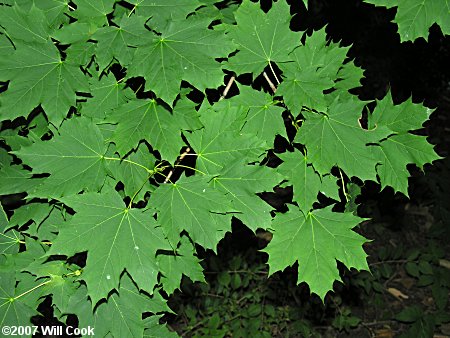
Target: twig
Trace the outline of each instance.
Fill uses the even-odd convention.
[[[402,263],[406,263],[410,261],[411,260],[404,259],[400,259],[402,260],[389,260],[377,262],[371,263],[370,262],[369,266],[374,266],[384,264],[391,263],[395,263],[399,264]]]
[[[190,152],[190,148],[188,147],[180,156],[176,163],[178,163],[183,160],[186,155]],[[174,172],[175,168],[176,167],[173,167],[166,177],[164,181],[164,183],[166,183],[170,181],[170,179]]]
[[[280,82],[274,70],[270,61],[269,62],[269,66],[272,72],[272,73],[274,76],[278,85],[280,84]]]
[[[339,169],[339,170],[342,186],[344,196],[346,200],[346,203],[350,202],[349,201],[347,192],[345,186],[345,184],[342,172],[340,168]]]
[[[267,72],[263,72],[263,75],[264,77],[268,83],[274,94],[276,91],[276,87],[270,79],[266,73]]]
[[[220,98],[219,97],[219,101],[224,99],[228,93],[235,79],[235,76],[233,75],[228,82]]]

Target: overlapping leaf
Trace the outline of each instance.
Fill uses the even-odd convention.
[[[366,240],[351,229],[363,220],[350,213],[340,213],[332,212],[330,208],[317,210],[306,214],[294,207],[290,207],[289,211],[285,214],[278,214],[275,218],[272,226],[274,230],[273,238],[265,250],[269,255],[268,263],[270,268],[270,275],[298,262],[298,283],[304,282],[308,283],[311,292],[317,294],[323,300],[327,292],[332,289],[334,281],[341,281],[336,260],[342,262],[349,268],[363,269],[368,270],[365,251],[361,247]]]
[[[111,189],[111,191],[102,191],[102,193],[90,193],[64,198],[63,201],[77,212],[73,218],[61,228],[58,236],[51,247],[50,254],[61,254],[70,256],[78,252],[89,251],[86,266],[83,272],[83,278],[86,282],[91,299],[94,305],[102,298],[106,298],[111,290],[118,287],[121,274],[126,269],[138,286],[151,294],[156,283],[158,270],[156,259],[156,250],[170,250],[170,245],[165,239],[152,216],[152,212],[135,209],[127,209],[117,192]]]
[[[50,40],[45,43],[35,43],[19,44],[11,57],[0,59],[0,80],[5,81],[11,80],[7,91],[1,94],[0,99],[1,105],[0,110],[1,120],[14,119],[21,116],[27,116],[38,105],[42,106],[51,122],[58,126],[67,115],[70,107],[75,105],[77,91],[88,91],[87,80],[77,65],[61,60],[58,50]]]
[[[274,62],[279,63],[289,61],[288,55],[300,42],[300,35],[291,31],[289,27],[290,16],[289,7],[284,0],[273,3],[272,7],[267,14],[262,11],[259,4],[246,0],[240,5],[235,14],[237,25],[230,27],[230,33],[228,34],[236,44],[239,52],[228,61],[227,68],[238,73],[252,73],[258,76],[270,62]]]
[[[162,276],[161,281],[164,290],[167,294],[171,294],[180,287],[182,278],[183,275],[187,276],[194,282],[198,281],[205,282],[202,266],[200,264],[200,260],[194,255],[195,251],[193,246],[185,236],[182,236],[180,246],[177,250],[176,255],[172,255],[162,254],[157,257],[159,263],[161,267]]]
[[[206,110],[201,116],[201,121],[205,128],[186,135],[186,137],[189,143],[197,154],[197,168],[206,173],[215,174],[222,170],[225,166],[230,165],[238,158],[248,162],[257,161],[259,156],[263,153],[267,146],[266,142],[262,141],[253,134],[245,134],[240,131],[243,122],[243,118],[247,111],[243,106],[230,106],[226,104],[221,104],[219,110],[211,109]]]
[[[421,105],[417,104],[413,104],[410,99],[398,105],[393,104],[391,95],[389,92],[382,100],[378,101],[375,109],[369,119],[369,127],[374,128],[383,127],[387,127],[390,131],[394,135],[381,142],[379,147],[373,147],[374,154],[381,165],[376,167],[382,187],[389,186],[393,187],[395,191],[399,191],[408,196],[408,181],[409,173],[406,166],[413,163],[422,168],[424,164],[429,163],[440,158],[434,151],[432,145],[427,142],[425,137],[411,134],[408,131],[419,129],[428,118],[432,110]]]
[[[128,89],[126,89],[124,83],[116,81],[113,76],[106,76],[99,79],[90,79],[90,92],[93,97],[84,102],[80,110],[83,116],[91,117],[97,120],[103,120],[111,114],[111,110],[127,102],[132,96],[132,92]]]
[[[321,188],[321,181],[320,177],[309,163],[307,158],[298,152],[294,152],[290,153],[286,153],[277,155],[284,161],[276,170],[283,175],[293,187],[294,198],[293,200],[298,203],[301,210],[308,212],[312,207],[313,203],[317,201],[317,196]]]
[[[161,30],[161,35],[154,35],[151,43],[138,47],[129,69],[129,76],[143,76],[146,80],[146,86],[167,103],[171,105],[180,91],[180,84],[183,79],[202,91],[208,88],[214,88],[222,85],[224,75],[216,58],[226,58],[234,49],[232,45],[223,32],[207,28],[212,20],[201,16],[193,15],[184,20],[172,21]]]
[[[149,140],[153,147],[160,152],[163,158],[171,162],[177,158],[184,143],[181,137],[181,127],[178,121],[174,115],[153,99],[149,100],[132,100],[116,109],[112,114],[109,121],[118,123],[116,130],[112,136],[112,140],[116,145],[118,151],[121,155],[125,155],[131,150],[137,147],[138,143],[142,140]]]
[[[106,152],[106,146],[104,143],[103,138],[97,126],[87,119],[83,118],[73,118],[63,124],[59,131],[61,135],[57,135],[49,141],[40,141],[30,146],[22,149],[16,153],[25,163],[33,168],[33,173],[50,173],[51,175],[45,179],[45,185],[39,185],[34,192],[28,191],[29,195],[47,197],[59,197],[77,193],[84,189],[91,191],[98,191],[103,184],[106,175],[106,171],[103,157]]]
[[[364,180],[376,180],[376,174],[375,170],[376,160],[366,146],[369,143],[377,142],[388,134],[387,130],[380,127],[374,130],[368,131],[361,128],[358,121],[361,115],[364,102],[356,100],[350,97],[346,96],[343,102],[338,98],[334,100],[326,113],[321,114],[311,113],[307,114],[306,120],[302,125],[298,132],[295,140],[305,145],[307,149],[307,156],[316,169],[322,174],[328,173],[333,166],[336,165],[343,169],[350,177],[353,176],[359,177]]]
[[[188,232],[192,240],[206,248],[215,250],[218,242],[224,236],[226,232],[231,230],[231,215],[226,214],[235,210],[226,196],[209,185],[212,176],[195,177],[183,177],[173,184],[163,184],[153,193],[150,199],[150,203],[158,212],[158,221],[167,237],[175,248],[179,240],[180,233],[184,230]]]
[[[137,150],[130,153],[122,160],[117,159],[117,161],[113,160],[108,163],[108,168],[111,172],[113,177],[118,181],[121,181],[124,185],[124,191],[127,196],[132,197],[137,201],[143,199],[145,193],[154,189],[154,187],[150,184],[149,179],[152,175],[149,171],[153,170],[155,166],[156,158],[150,153],[145,144],[140,144]]]
[[[233,164],[231,164],[226,168],[216,177],[211,181],[212,186],[219,191],[223,192],[232,203],[234,210],[239,213],[234,215],[241,220],[248,227],[255,232],[259,228],[266,229],[269,227],[271,220],[270,212],[273,208],[262,200],[257,197],[256,193],[268,191],[270,192],[282,179],[281,175],[277,175],[274,171],[266,167],[255,165],[246,165],[245,162],[237,161]]]
[[[193,12],[202,4],[196,0],[178,0],[174,1],[158,0],[147,1],[139,0],[132,0],[128,2],[134,5],[133,10],[137,14],[151,19],[149,25],[154,29],[161,30],[170,21],[182,20],[186,18],[188,14]]]
[[[135,46],[143,44],[153,36],[149,32],[144,26],[147,18],[134,15],[130,17],[124,15],[118,23],[118,26],[109,26],[103,27],[96,31],[92,36],[92,38],[98,41],[96,53],[96,60],[102,70],[115,58],[124,66],[129,65],[134,53],[134,48],[130,48],[129,46]]]
[[[118,293],[113,294],[103,303],[97,306],[93,314],[91,305],[87,298],[86,288],[82,285],[70,299],[69,307],[79,318],[80,327],[95,327],[95,334],[104,337],[110,335],[113,337],[143,337],[146,326],[142,316],[144,312],[150,312],[154,313],[165,312],[170,312],[170,310],[160,295],[156,293],[151,297],[139,292],[128,275],[126,274],[120,279],[120,287],[117,288]]]

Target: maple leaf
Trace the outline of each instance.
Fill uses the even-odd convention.
[[[377,104],[373,112],[369,117],[369,129],[377,128],[377,126],[385,126],[390,129],[394,133],[400,133],[418,129],[422,127],[423,123],[428,119],[433,110],[430,109],[419,104],[414,104],[411,99],[408,100],[397,105],[394,105],[390,91],[389,91],[382,100],[377,100]]]
[[[39,186],[33,191],[28,191],[29,196],[54,197],[59,197],[77,193],[84,189],[91,191],[98,191],[103,184],[106,174],[106,170],[103,157],[106,152],[106,148],[100,131],[97,126],[87,119],[83,118],[73,118],[64,123],[59,130],[60,134],[48,141],[39,141],[14,153],[33,169],[33,173],[51,173],[49,177],[45,179],[45,184]]]
[[[157,250],[171,250],[170,244],[164,239],[162,232],[152,217],[151,212],[140,209],[127,209],[117,192],[111,188],[101,193],[89,193],[62,198],[61,200],[78,213],[62,227],[48,254],[54,254],[71,256],[76,253],[89,250],[87,261],[82,277],[86,281],[89,295],[94,306],[101,298],[107,297],[108,293],[119,285],[120,276],[125,268],[140,288],[151,294],[157,282],[158,269],[155,256]]]
[[[1,271],[0,278],[0,324],[3,328],[4,325],[14,325],[19,326],[24,324],[31,323],[29,319],[33,316],[37,314],[37,311],[31,307],[26,303],[27,297],[15,298],[21,294],[15,289],[16,284],[15,273],[13,269],[12,271]],[[23,318],[27,318],[29,322],[24,322]]]
[[[297,113],[305,106],[315,110],[321,111],[325,110],[328,104],[325,99],[324,90],[330,89],[334,86],[334,82],[338,80],[338,74],[346,58],[346,54],[349,48],[345,48],[333,43],[328,44],[326,36],[325,27],[305,39],[304,45],[299,46],[289,55],[292,61],[280,64],[285,79],[279,86],[277,90],[277,94],[283,95],[286,104],[292,112]]]
[[[216,250],[216,245],[226,232],[231,230],[231,215],[224,215],[234,211],[228,198],[222,193],[213,188],[209,184],[213,176],[206,176],[198,177],[195,176],[191,177],[181,177],[176,183],[164,184],[157,188],[150,197],[150,203],[158,212],[158,222],[174,248],[179,240],[180,233],[184,230],[188,232],[191,239],[205,248]]]
[[[136,147],[141,140],[147,140],[152,144],[154,148],[160,152],[162,157],[172,163],[177,158],[184,143],[181,137],[181,128],[176,117],[153,99],[147,100],[140,100],[134,99],[115,109],[108,121],[117,123],[117,127],[111,139],[116,145],[119,154],[124,155]]]
[[[159,30],[163,28],[170,21],[182,20],[186,19],[187,15],[194,12],[202,4],[196,0],[178,0],[174,1],[158,0],[147,1],[143,0],[131,0],[127,1],[135,6],[131,9],[138,15],[151,18],[149,24],[151,28]]]
[[[83,116],[91,117],[97,120],[104,120],[107,116],[112,115],[110,111],[125,103],[133,96],[133,92],[128,88],[126,88],[124,83],[116,81],[112,75],[108,76],[104,76],[99,79],[92,78],[90,81],[90,92],[93,97],[87,100],[87,102],[82,103],[80,110]]]
[[[151,312],[156,313],[163,312],[171,312],[164,299],[157,292],[151,297],[139,292],[132,280],[127,274],[124,274],[120,281],[120,287],[117,288],[118,293],[114,293],[108,297],[107,301],[97,305],[94,314],[87,298],[86,286],[80,286],[77,291],[70,299],[69,304],[70,312],[76,314],[79,319],[79,323],[80,327],[95,327],[95,334],[104,337],[110,335],[113,337],[143,337],[146,326],[142,318],[143,312]]]
[[[194,254],[195,250],[187,237],[183,236],[180,241],[181,242],[180,246],[177,250],[176,255],[172,255],[162,254],[157,257],[163,275],[161,281],[164,291],[170,296],[174,291],[180,287],[183,274],[195,282],[197,281],[206,283],[203,273],[203,269],[198,258]]]
[[[36,178],[32,179],[33,174],[31,172],[27,171],[21,166],[14,165],[12,166],[6,166],[0,169],[0,175],[2,178],[0,181],[0,195],[5,195],[26,192],[34,191],[36,187],[43,183],[46,180],[42,178]]]
[[[345,171],[347,175],[359,177],[364,180],[371,180],[376,181],[376,172],[375,170],[376,160],[370,151],[369,152],[366,144],[376,142],[389,134],[385,128],[379,128],[369,131],[362,129],[358,121],[361,115],[362,108],[366,104],[361,101],[356,101],[353,97],[346,96],[344,100],[337,98],[330,105],[326,113],[322,114],[310,113],[306,114],[306,120],[299,129],[296,136],[295,141],[304,144],[307,149],[307,156],[309,161],[314,164],[315,169],[322,174],[328,173],[333,166],[337,165]]]
[[[12,120],[21,116],[27,116],[36,107],[40,104],[45,111],[50,122],[58,126],[66,116],[70,107],[75,105],[77,91],[88,91],[86,78],[77,65],[61,60],[58,50],[50,40],[46,43],[37,44],[35,43],[19,44],[12,57],[5,58],[0,60],[1,80],[6,81],[11,80],[7,91],[1,94],[1,101],[0,114],[3,120],[8,119]]]
[[[319,175],[315,171],[312,165],[309,163],[307,157],[296,151],[276,155],[284,162],[276,170],[288,180],[288,184],[293,186],[294,201],[298,203],[301,210],[307,213],[312,207],[313,203],[317,201],[317,196],[321,188],[321,180]]]
[[[28,9],[23,8],[16,4],[13,6],[0,6],[0,21],[6,32],[13,42],[17,42],[22,41],[28,43],[40,43],[44,44],[48,43],[50,30],[48,21],[43,11],[38,8],[34,4]]]
[[[207,28],[211,22],[209,18],[193,15],[184,20],[170,22],[161,31],[161,35],[154,34],[151,43],[138,47],[128,71],[128,76],[144,76],[147,85],[159,97],[171,106],[179,92],[181,81],[185,80],[201,91],[213,87],[217,87],[222,84],[224,75],[216,58],[226,58],[233,50],[233,46],[223,32]]]
[[[239,87],[240,95],[239,95],[227,100],[230,107],[236,105],[248,110],[245,116],[242,116],[242,125],[240,132],[254,135],[266,142],[268,146],[272,146],[276,135],[281,135],[287,139],[286,129],[281,114],[285,109],[276,105],[277,102],[273,100],[272,96],[263,92],[252,89],[246,86]]]
[[[408,196],[408,181],[409,173],[406,165],[414,163],[421,169],[425,163],[431,163],[435,160],[442,159],[434,151],[433,146],[427,142],[425,137],[409,134],[401,134],[399,135],[394,135],[380,142],[379,146],[374,146],[373,149],[381,165],[377,166],[377,171],[380,178],[381,187],[392,186],[395,191],[399,191]]]
[[[123,66],[129,65],[134,53],[134,49],[129,46],[136,46],[145,44],[151,37],[148,30],[144,26],[147,19],[136,15],[129,17],[125,14],[120,20],[116,26],[108,26],[98,29],[92,36],[92,38],[98,41],[96,52],[96,60],[102,70],[109,65],[113,58],[117,59]]]
[[[407,41],[413,41],[422,36],[426,41],[427,40],[429,28],[435,23],[439,25],[444,34],[450,34],[450,2],[447,0],[419,0],[405,1],[399,0],[395,1],[379,0],[364,0],[365,2],[373,4],[377,6],[383,6],[388,8],[397,7],[397,12],[394,21],[398,26],[398,32],[402,42]]]
[[[235,14],[237,25],[231,26],[228,34],[239,49],[239,52],[229,60],[226,67],[238,73],[252,73],[255,75],[259,75],[267,65],[273,62],[279,63],[289,61],[288,55],[300,42],[300,37],[298,33],[292,32],[289,28],[290,18],[289,7],[284,0],[273,3],[272,7],[268,13],[264,13],[260,8],[259,4],[246,0],[240,5]]]
[[[219,191],[223,192],[232,203],[233,208],[237,212],[234,216],[238,218],[248,227],[255,232],[259,228],[265,229],[270,226],[271,218],[270,212],[273,208],[261,199],[257,198],[256,193],[261,192],[271,191],[282,179],[281,175],[277,175],[273,170],[266,167],[255,165],[246,165],[246,163],[241,161],[236,161],[235,163],[225,168],[211,181],[211,185]]]
[[[76,10],[70,14],[81,22],[89,22],[94,23],[99,26],[103,25],[108,23],[107,15],[113,11],[113,6],[116,0],[98,0],[94,1],[86,0],[74,0],[76,6]]]
[[[112,176],[118,181],[121,181],[124,185],[124,191],[127,196],[132,197],[137,201],[142,200],[146,192],[153,191],[154,187],[150,184],[149,180],[151,173],[147,170],[154,170],[156,159],[147,148],[146,145],[141,143],[137,150],[133,151],[120,161],[110,161],[108,164],[108,168],[111,172]]]
[[[313,211],[305,214],[297,208],[291,206],[286,214],[277,214],[273,222],[273,238],[264,251],[269,254],[270,275],[298,262],[298,279],[297,283],[306,282],[309,286],[311,293],[315,293],[323,300],[327,292],[332,289],[334,280],[341,281],[336,260],[340,261],[349,268],[369,270],[366,260],[366,255],[362,247],[367,239],[350,230],[364,220],[350,213],[340,213],[332,212],[330,207]]]
[[[52,302],[61,312],[66,313],[70,312],[68,305],[70,298],[76,291],[79,284],[75,282],[76,274],[74,271],[78,268],[76,265],[70,266],[64,261],[56,261],[46,262],[47,258],[39,258],[26,267],[25,271],[31,273],[34,277],[36,286],[44,281],[47,283],[36,290],[40,297],[37,298],[43,297],[48,295],[52,295]]]
[[[266,142],[262,141],[257,137],[251,134],[244,134],[239,131],[242,125],[242,114],[246,112],[245,107],[233,107],[219,103],[221,108],[217,112],[214,107],[203,112],[200,117],[202,123],[204,128],[185,135],[189,143],[197,154],[197,168],[209,174],[216,174],[224,167],[234,162],[236,158],[247,160],[247,162],[256,161],[266,148]]]

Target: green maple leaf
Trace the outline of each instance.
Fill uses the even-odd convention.
[[[19,245],[21,240],[21,234],[15,230],[11,229],[11,225],[1,203],[0,204],[0,254],[13,254],[18,253],[19,249]]]
[[[185,134],[186,138],[191,146],[197,154],[197,168],[201,171],[211,174],[216,174],[225,166],[235,162],[236,158],[247,160],[247,162],[256,161],[260,155],[264,152],[267,146],[266,142],[262,141],[257,137],[251,134],[244,134],[239,131],[242,121],[242,114],[246,112],[245,107],[232,107],[220,104],[223,109],[215,110],[213,105],[212,109],[208,109],[202,113],[200,119],[205,128],[196,131],[191,134]]]
[[[143,338],[175,338],[179,337],[176,332],[169,331],[169,330],[166,325],[161,325],[160,322],[160,317],[162,316],[152,316],[145,319],[144,320],[146,329],[145,329]]]
[[[223,32],[208,29],[211,19],[194,15],[184,20],[172,21],[161,30],[161,35],[153,34],[151,43],[138,47],[128,70],[128,76],[143,76],[146,81],[146,85],[170,106],[180,91],[180,84],[183,79],[201,91],[211,87],[215,88],[222,84],[224,75],[216,58],[226,58],[233,50],[233,46]]]
[[[138,15],[151,18],[149,25],[151,28],[159,30],[163,28],[170,21],[182,20],[186,19],[187,15],[194,12],[202,4],[196,0],[177,0],[173,1],[159,0],[145,1],[147,0],[130,0],[128,2],[134,5],[133,11]]]
[[[158,221],[171,244],[175,247],[179,240],[180,233],[184,230],[188,232],[191,239],[205,248],[216,250],[216,245],[226,232],[231,230],[231,215],[224,215],[234,211],[228,198],[223,194],[210,186],[211,176],[195,177],[183,177],[173,184],[164,184],[157,188],[150,198],[150,203],[158,212]]]
[[[87,298],[87,294],[85,286],[80,286],[77,291],[71,298],[69,302],[69,306],[71,313],[75,313],[79,319],[79,323],[80,327],[95,327],[95,335],[102,337],[110,336],[115,337],[143,337],[146,326],[142,316],[144,312],[151,312],[155,313],[166,312],[171,312],[166,303],[157,292],[151,297],[139,292],[132,280],[127,274],[124,274],[120,281],[120,286],[117,293],[112,294],[107,300],[96,307],[94,314]]]
[[[124,191],[127,196],[134,197],[134,200],[138,201],[143,199],[146,192],[151,191],[155,188],[150,184],[149,180],[151,173],[147,170],[154,170],[156,159],[147,148],[146,145],[141,143],[136,151],[133,151],[120,161],[113,161],[109,162],[108,167],[112,175],[117,181],[121,181],[124,185]]]
[[[49,141],[39,141],[14,153],[33,169],[33,173],[51,173],[49,177],[45,179],[45,184],[39,186],[33,191],[28,191],[29,196],[56,197],[65,196],[77,193],[84,189],[91,191],[98,191],[103,184],[106,174],[106,170],[103,157],[106,152],[106,146],[100,131],[97,126],[87,119],[83,118],[73,118],[63,124],[59,131],[61,133]]]
[[[377,100],[377,105],[372,113],[369,117],[369,129],[375,128],[378,126],[385,126],[395,133],[400,133],[418,129],[422,127],[423,123],[428,119],[432,111],[432,110],[419,104],[414,104],[411,99],[394,106],[390,90],[382,100]]]
[[[307,157],[306,157],[297,151],[293,152],[278,154],[276,155],[284,162],[276,170],[288,180],[288,184],[293,186],[294,201],[298,203],[301,210],[307,213],[312,207],[313,203],[317,201],[317,196],[320,191],[322,186],[320,176],[315,171],[308,161]]]
[[[429,144],[425,137],[408,134],[402,134],[398,135],[394,135],[381,142],[379,146],[373,147],[376,155],[381,165],[377,166],[377,170],[382,187],[391,186],[395,191],[399,191],[408,196],[408,181],[409,173],[407,169],[407,164],[415,163],[421,169],[426,163],[430,163],[441,158],[434,152],[433,145]]]
[[[23,8],[16,4],[12,7],[4,6],[0,6],[0,21],[6,32],[13,42],[40,43],[45,44],[49,41],[50,30],[48,21],[43,11],[38,8],[34,4],[28,9]]]
[[[340,261],[349,268],[369,270],[366,260],[366,255],[362,247],[367,239],[350,230],[363,220],[350,213],[340,213],[332,212],[330,207],[310,212],[305,214],[297,208],[291,206],[287,214],[277,214],[273,222],[273,238],[265,250],[269,255],[268,263],[270,268],[270,274],[284,269],[298,261],[298,283],[305,282],[309,285],[310,291],[317,294],[323,300],[327,292],[332,289],[334,280],[341,281],[336,260]]]
[[[61,228],[58,236],[50,249],[49,254],[61,254],[70,256],[78,252],[88,251],[86,267],[83,271],[82,279],[86,281],[89,294],[94,305],[102,298],[106,297],[111,290],[118,287],[121,273],[126,269],[141,289],[145,290],[151,294],[157,282],[158,269],[155,256],[157,250],[170,250],[170,246],[163,236],[150,211],[146,212],[138,209],[127,209],[119,195],[112,189],[99,193],[90,193],[63,198],[62,201],[77,212],[73,218]]]
[[[74,272],[78,267],[74,266],[70,267],[63,261],[53,261],[45,263],[46,258],[36,260],[26,267],[25,271],[30,273],[35,276],[35,284],[37,285],[45,281],[47,283],[36,290],[41,297],[49,295],[52,295],[52,303],[62,312],[66,314],[69,309],[68,305],[70,298],[76,291],[79,284],[75,282],[76,275]]]
[[[429,28],[435,23],[439,25],[444,34],[450,34],[450,2],[447,0],[415,0],[411,1],[401,0],[394,1],[380,0],[364,0],[365,2],[373,4],[377,6],[383,6],[388,8],[397,7],[397,12],[394,21],[398,26],[398,32],[402,42],[407,41],[413,41],[422,36],[426,41],[427,40]]]
[[[13,271],[1,271],[0,278],[0,326],[17,326],[31,324],[30,318],[38,312],[26,304],[27,298],[31,296],[26,295],[16,299],[16,297],[20,295],[15,288],[16,282],[14,269]]]
[[[98,41],[96,53],[96,60],[100,67],[100,69],[103,69],[110,64],[113,58],[117,59],[121,65],[126,66],[130,64],[135,50],[129,46],[136,46],[145,44],[151,37],[148,30],[144,26],[147,19],[136,15],[129,17],[125,15],[118,22],[117,26],[108,26],[98,29],[92,36],[92,38]]]
[[[27,171],[21,166],[14,165],[12,166],[6,166],[0,169],[0,175],[2,178],[0,181],[0,195],[16,194],[17,193],[34,191],[36,187],[43,183],[46,180],[42,178],[37,178],[32,179],[33,174],[31,172]]]
[[[116,81],[112,75],[108,76],[104,76],[98,80],[94,78],[90,80],[90,93],[94,96],[83,103],[80,110],[83,116],[87,116],[99,120],[103,120],[110,115],[112,110],[127,102],[129,98],[131,98],[133,94],[129,88],[126,88],[124,83]]]
[[[252,73],[255,75],[259,75],[267,65],[273,62],[279,63],[289,61],[288,55],[300,42],[300,37],[298,33],[292,32],[289,28],[290,17],[289,6],[284,0],[273,3],[272,7],[268,13],[264,13],[260,8],[259,4],[246,0],[240,5],[235,14],[237,25],[230,27],[229,35],[233,40],[240,51],[228,61],[227,68],[238,73]]]
[[[177,250],[176,255],[170,255],[162,254],[157,257],[163,275],[161,281],[164,291],[169,295],[173,294],[174,291],[180,287],[183,274],[195,282],[197,281],[206,283],[203,273],[203,269],[198,258],[194,254],[195,250],[187,237],[183,236],[180,241],[181,241],[180,247]]]
[[[65,118],[70,107],[75,105],[77,91],[88,91],[87,82],[85,77],[78,66],[67,61],[62,61],[58,51],[50,40],[46,43],[37,44],[35,43],[19,44],[12,56],[0,60],[1,79],[5,81],[10,80],[8,90],[1,94],[1,104],[0,113],[3,119],[14,119],[21,116],[27,116],[38,105],[42,106],[51,122],[57,125]]]
[[[38,7],[44,12],[47,19],[51,27],[53,28],[57,27],[60,23],[64,22],[66,17],[64,14],[69,8],[69,0],[39,0],[36,4],[37,8]]]
[[[266,167],[255,165],[247,165],[241,161],[238,161],[226,168],[216,177],[211,181],[212,186],[219,191],[223,192],[232,203],[234,210],[239,213],[234,215],[241,220],[246,226],[255,232],[259,228],[265,229],[269,227],[272,218],[270,214],[273,208],[261,199],[257,198],[256,193],[270,191],[282,180],[282,176],[276,174],[273,170]]]
[[[240,94],[227,101],[230,106],[235,105],[240,106],[248,110],[245,117],[242,117],[242,127],[240,130],[242,133],[251,134],[266,142],[268,146],[272,146],[276,135],[281,135],[287,139],[286,129],[281,114],[285,109],[276,105],[276,101],[274,101],[272,96],[263,92],[254,90],[245,86],[239,86]]]
[[[305,40],[305,44],[298,47],[289,55],[292,61],[280,65],[285,78],[278,88],[277,94],[283,95],[286,104],[292,112],[299,113],[303,106],[320,111],[326,110],[327,104],[323,91],[334,87],[334,82],[338,80],[338,74],[346,58],[348,48],[343,48],[336,44],[332,43],[328,44],[326,36],[325,27],[319,31],[315,32]]]
[[[81,22],[89,22],[94,23],[99,26],[103,25],[108,23],[107,16],[109,13],[113,12],[113,6],[116,0],[98,0],[94,1],[86,0],[74,0],[76,6],[76,10],[70,14]]]
[[[376,160],[373,155],[368,149],[366,144],[376,142],[389,134],[386,128],[379,128],[369,131],[362,129],[358,121],[361,115],[362,108],[366,104],[362,101],[358,101],[346,95],[343,100],[336,98],[331,104],[326,113],[322,114],[310,113],[306,114],[306,120],[298,131],[295,140],[305,145],[307,149],[307,156],[309,161],[314,164],[315,169],[321,174],[325,174],[329,172],[332,167],[336,165],[343,169],[350,177],[355,176],[365,180],[371,180],[376,181],[376,174],[375,170]]]
[[[176,117],[153,99],[149,100],[132,100],[114,110],[108,121],[118,123],[115,131],[111,138],[116,145],[119,154],[124,155],[136,147],[141,140],[147,140],[151,143],[153,147],[161,153],[162,158],[172,162],[178,157],[181,149],[184,145],[181,135],[181,127],[178,122]]]

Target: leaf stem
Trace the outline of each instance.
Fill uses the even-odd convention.
[[[346,204],[347,203],[349,202],[348,195],[346,190],[344,181],[342,172],[340,168],[339,169],[339,170],[341,181],[343,192],[344,196],[346,200]]]
[[[275,93],[277,88],[276,87],[273,83],[268,76],[266,72],[263,72],[263,75],[266,80],[268,83],[273,93]]]
[[[203,175],[205,175],[207,174],[202,171],[198,169],[188,166],[177,164],[175,164],[174,167],[179,167],[188,169],[192,170],[196,172],[198,172]]]
[[[185,156],[190,152],[190,148],[188,147],[180,156],[178,160],[175,163],[175,165],[184,159]],[[163,182],[165,183],[169,182],[171,177],[172,176],[174,172],[174,168],[173,167],[166,177],[165,181]]]
[[[272,72],[272,73],[274,76],[278,85],[280,84],[280,82],[274,70],[270,61],[269,62],[269,66]]]
[[[153,170],[150,169],[136,162],[130,160],[117,158],[109,157],[102,157],[106,160],[123,161],[128,163],[133,164],[144,169],[149,173],[153,173]]]
[[[219,101],[224,99],[228,93],[235,79],[235,75],[233,75],[228,82],[220,98],[219,97]]]
[[[15,300],[16,300],[37,289],[51,282],[51,279],[38,285],[32,288],[13,298]]]

